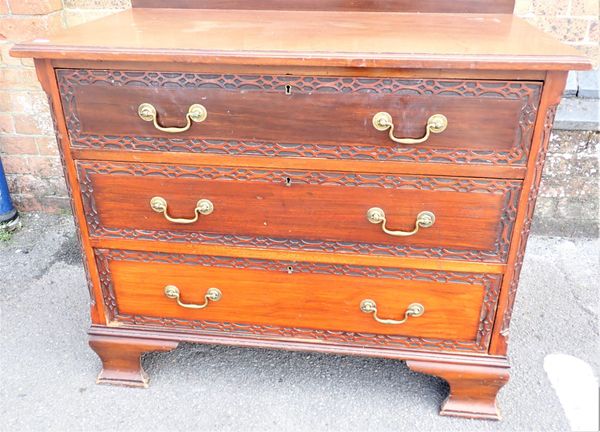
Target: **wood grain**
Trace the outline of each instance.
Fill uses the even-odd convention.
[[[430,362],[409,360],[406,365],[414,371],[437,376],[447,381],[450,386],[450,393],[442,405],[440,415],[491,420],[500,420],[500,414],[496,402],[497,395],[501,388],[509,381],[509,369],[505,367],[497,367],[477,365],[455,364],[434,361]]]
[[[552,72],[548,74],[541,102],[541,107],[536,119],[536,131],[534,135],[532,152],[528,162],[528,169],[518,207],[517,221],[513,234],[507,269],[502,288],[492,344],[489,351],[495,355],[506,355],[508,347],[509,327],[514,303],[517,294],[518,282],[524,258],[526,246],[530,231],[536,201],[539,190],[555,114],[566,84],[567,74],[562,72]]]
[[[426,281],[357,277],[329,274],[316,274],[295,272],[254,270],[250,268],[238,269],[171,264],[112,261],[110,265],[114,290],[120,314],[254,324],[346,331],[361,333],[390,334],[468,341],[475,341],[479,324],[484,291],[482,285],[459,283],[441,283]],[[377,323],[371,316],[360,311],[359,306],[363,299],[372,299],[377,302],[380,316],[401,320],[408,305],[415,302],[422,303],[426,311],[423,316],[409,319],[405,324],[395,326]],[[175,285],[180,289],[183,302],[202,304],[206,290],[216,286],[223,294],[222,299],[201,310],[185,309],[164,295],[165,285]]]
[[[440,68],[429,69],[407,68],[379,68],[314,66],[308,67],[284,65],[267,65],[251,64],[245,65],[177,63],[154,61],[141,62],[122,60],[124,61],[97,61],[70,59],[54,59],[50,62],[55,69],[85,69],[108,70],[126,70],[223,74],[272,75],[294,75],[305,76],[309,75],[326,76],[350,76],[405,78],[426,78],[495,80],[506,81],[544,81],[547,72],[540,70],[507,69],[503,70],[454,69]]]
[[[84,196],[88,225],[94,237],[150,238],[156,240],[211,243],[227,243],[259,247],[389,255],[453,258],[497,262],[503,262],[513,222],[511,218],[520,185],[519,181],[479,180],[470,182],[455,178],[403,177],[305,171],[251,170],[246,169],[155,165],[136,165],[78,162],[80,177],[85,189]],[[436,224],[408,237],[394,237],[383,232],[380,224],[371,224],[365,214],[372,207],[380,207],[385,211],[389,229],[407,231],[414,229],[417,215],[424,210],[436,214]],[[192,224],[175,224],[151,209],[149,203],[154,196],[160,196],[167,200],[170,217],[192,218],[197,200],[208,199],[214,204],[215,211]]]
[[[171,0],[167,1],[161,0],[132,0],[132,8],[177,8],[200,9],[246,9],[259,10],[263,9],[278,10],[316,10],[380,12],[426,12],[442,13],[446,12],[455,13],[512,13],[514,6],[514,0],[455,0],[451,1],[441,0],[422,0],[418,1],[406,0],[276,0]]]
[[[178,345],[177,341],[158,339],[124,338],[119,336],[101,335],[90,335],[89,340],[89,345],[96,353],[100,358],[102,362],[102,369],[97,379],[97,384],[106,384],[130,387],[148,387],[149,379],[141,364],[141,355],[146,352],[155,351],[165,352],[175,349]]]
[[[63,31],[52,36],[17,45],[10,50],[13,56],[25,57],[103,61],[158,61],[209,64],[250,64],[299,66],[358,67],[445,68],[511,70],[519,69],[540,70],[590,69],[591,63],[574,48],[564,45],[513,15],[483,14],[433,14],[374,12],[370,13],[314,11],[269,11],[154,9],[139,8],[125,11]]]
[[[384,162],[342,159],[342,160],[298,158],[273,158],[246,156],[236,156],[234,160],[237,166],[260,168],[303,169],[323,170],[343,172],[382,173],[414,175],[447,176],[462,176],[470,178],[522,179],[526,171],[525,167],[512,165],[492,165],[435,163],[391,162]],[[193,166],[198,165],[229,166],[232,162],[232,156],[201,153],[170,152],[160,151],[124,151],[108,149],[95,150],[72,148],[71,153],[76,160],[98,160],[120,162],[135,162],[162,163]]]
[[[96,269],[93,250],[90,244],[90,238],[85,219],[82,215],[81,199],[82,199],[80,187],[75,169],[75,163],[71,154],[71,148],[64,118],[61,100],[54,70],[48,60],[35,59],[35,63],[37,75],[48,98],[51,114],[53,118],[58,145],[58,149],[62,164],[68,193],[75,221],[78,237],[81,242],[83,254],[83,265],[85,270],[87,286],[90,298],[90,312],[92,323],[105,323],[106,319],[103,307],[102,296],[99,290],[100,286]]]
[[[69,69],[57,71],[73,146],[78,148],[146,150],[251,156],[370,160],[377,161],[456,163],[460,164],[525,165],[541,88],[540,83],[507,81],[407,79],[313,76],[228,75]],[[382,111],[390,113],[394,121],[395,137],[422,138],[429,116],[442,113],[448,120],[448,128],[440,134],[432,134],[426,142],[414,145],[398,144],[391,140],[387,131],[377,131],[372,124],[373,115]],[[150,103],[157,108],[160,125],[181,127],[185,124],[187,110],[192,104],[201,103],[208,111],[208,119],[183,133],[171,134],[159,131],[152,123],[140,119],[137,111],[141,103]],[[330,106],[337,107],[332,114]]]
[[[90,344],[103,361],[100,383],[146,387],[148,380],[139,363],[142,352],[172,350],[181,341],[288,349],[404,359],[413,370],[447,379],[451,392],[440,414],[483,419],[499,419],[495,396],[508,379],[507,342],[509,326],[551,128],[568,69],[588,69],[591,64],[582,55],[512,15],[513,0],[410,1],[406,0],[343,1],[216,0],[134,0],[133,9],[13,47],[13,56],[34,57],[38,76],[50,99],[74,213],[80,229],[91,300]],[[386,136],[368,128],[372,113],[389,110],[397,121],[397,135],[420,136],[430,111],[444,111],[451,123],[445,134],[433,137],[411,161],[381,156]],[[210,119],[173,141],[136,118],[140,98],[157,105],[161,122],[179,124],[189,103],[205,102]],[[391,238],[366,220],[365,211],[373,205],[385,208],[391,229],[410,229],[419,210],[433,210],[437,217],[436,225],[406,239]],[[188,217],[199,197],[212,199],[217,210],[193,226],[173,226],[148,207],[151,196],[164,195],[174,216]],[[379,324],[357,307],[364,298],[376,300],[381,317],[401,318],[409,302],[422,302],[426,314],[393,327]],[[178,284],[185,302],[202,302],[206,288],[217,285],[224,297],[203,310],[184,310],[162,294],[165,284]],[[522,92],[513,99],[497,96],[535,87],[535,96],[525,105]],[[318,85],[329,79],[335,91],[321,91]],[[448,81],[456,95],[440,95]],[[283,79],[295,80],[287,96]],[[294,145],[294,155],[281,151],[284,145]],[[252,139],[259,147],[248,153]],[[237,7],[263,10],[220,9]]]
[[[165,242],[160,244],[160,251],[165,253],[211,255],[248,258],[286,260],[302,262],[314,262],[319,263],[393,267],[397,268],[464,272],[477,273],[503,274],[506,268],[505,264],[481,262],[416,258],[387,256],[364,254],[334,254],[326,252],[310,252],[261,248],[235,247],[197,243],[169,243]],[[140,240],[117,238],[107,238],[91,237],[89,243],[96,249],[130,249],[140,251],[155,252],[157,248],[156,241],[150,240]]]

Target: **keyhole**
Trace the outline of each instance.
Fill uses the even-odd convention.
[[[293,272],[293,268],[292,266],[288,266],[287,269],[288,274],[292,274]]]
[[[291,178],[287,177],[285,179],[285,186],[291,186],[292,181]]]
[[[289,85],[285,85],[285,94],[287,95],[291,95],[291,86]]]

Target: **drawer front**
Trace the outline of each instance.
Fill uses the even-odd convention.
[[[86,217],[90,234],[95,237],[111,237],[296,250],[504,262],[507,255],[521,182],[513,180],[449,178],[287,170],[268,170],[251,168],[120,163],[114,162],[77,161]],[[366,217],[371,208],[380,208],[385,214],[387,230],[413,232],[420,212],[431,212],[436,220],[431,227],[421,227],[414,235],[398,236],[385,233],[383,223],[373,223]],[[195,210],[200,200],[209,200],[215,209],[209,215],[200,215]],[[159,195],[168,206],[165,212],[155,212],[149,203]],[[199,218],[193,223],[177,223],[166,219],[171,218]]]
[[[526,165],[542,83],[494,81],[332,77],[220,75],[68,69],[57,71],[61,94],[72,145],[77,148],[191,152],[250,156],[343,159],[384,161]],[[379,112],[389,112],[394,126],[393,136],[400,138],[424,138],[428,118],[439,113],[447,118],[447,127],[442,133],[431,133],[426,141],[416,144],[400,144],[390,139],[389,130],[379,131],[373,125],[373,116]],[[150,103],[156,108],[158,125],[170,127],[186,126],[186,115],[191,105],[200,104],[208,110],[206,119],[179,133],[168,133],[158,130],[151,121],[141,120],[137,110],[142,103]]]
[[[297,338],[333,343],[398,348],[485,351],[489,340],[501,276],[495,275],[280,261],[101,249],[96,251],[104,299],[111,320],[127,325],[156,326],[192,331],[264,338]],[[360,304],[371,299],[377,310],[377,319],[406,320],[403,324],[377,322],[372,311],[362,311]],[[406,310],[413,303],[423,307],[423,315],[406,317]],[[166,286],[177,287],[179,299],[166,296]],[[219,289],[219,295],[207,301],[206,294],[211,287]],[[180,306],[179,302],[206,307],[193,309]]]

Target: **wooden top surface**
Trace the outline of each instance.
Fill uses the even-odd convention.
[[[512,13],[514,8],[514,0],[366,0],[132,0],[132,7],[157,8],[215,9],[292,10],[322,10],[378,12],[417,12],[440,13]]]
[[[122,61],[129,60],[198,63],[373,67],[488,69],[538,69],[561,70],[590,68],[589,61],[575,49],[561,43],[517,17],[507,14],[419,14],[411,13],[253,10],[143,9],[128,10],[65,30],[52,36],[17,45],[10,51],[14,56],[39,58]]]

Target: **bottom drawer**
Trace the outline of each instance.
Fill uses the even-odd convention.
[[[313,339],[326,342],[411,348],[482,351],[486,349],[491,331],[500,280],[500,275],[478,274],[366,266],[329,264],[116,250],[96,250],[105,303],[112,321],[124,324],[167,327],[198,332],[227,333],[241,336]]]

